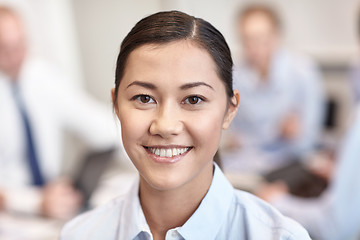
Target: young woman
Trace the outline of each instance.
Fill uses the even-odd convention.
[[[207,22],[177,11],[156,13],[139,21],[123,41],[117,62],[115,86],[112,93],[115,111],[121,123],[123,143],[127,153],[139,172],[139,179],[127,195],[118,197],[108,204],[78,217],[66,225],[62,232],[61,239],[104,239],[108,240],[149,239],[190,239],[203,240],[217,239],[221,240],[238,239],[309,239],[307,232],[295,222],[285,217],[266,203],[247,193],[234,190],[213,160],[218,147],[222,130],[228,128],[236,112],[239,101],[239,92],[232,89],[232,61],[229,48],[220,32]]]

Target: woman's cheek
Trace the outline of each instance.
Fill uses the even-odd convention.
[[[223,118],[220,114],[214,114],[214,112],[204,112],[203,114],[199,114],[197,117],[193,118],[192,119],[188,125],[188,129],[193,133],[190,135],[196,136],[197,140],[202,142],[202,143],[206,142],[210,148],[210,144],[215,146],[217,147],[220,140],[222,122]]]
[[[134,141],[141,136],[147,133],[148,131],[149,116],[142,111],[135,109],[124,110],[125,110],[120,112],[120,120],[123,136],[124,145],[126,141]]]

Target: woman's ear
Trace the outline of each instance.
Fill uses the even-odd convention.
[[[111,90],[111,94],[113,105],[113,107],[118,118],[119,120],[119,114],[118,105],[116,99],[115,92],[115,88],[112,88]]]
[[[230,100],[229,106],[226,114],[224,118],[223,124],[222,127],[224,130],[228,128],[230,125],[230,124],[234,118],[237,112],[238,107],[240,102],[240,95],[238,90],[234,90],[234,95]]]

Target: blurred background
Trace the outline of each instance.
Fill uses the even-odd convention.
[[[121,41],[134,24],[141,18],[157,11],[173,9],[178,9],[205,19],[210,22],[222,32],[233,52],[234,61],[241,55],[241,50],[235,30],[235,15],[239,7],[255,2],[246,0],[206,1],[174,0],[126,1],[106,0],[101,2],[93,0],[88,1],[82,0],[54,0],[50,1],[40,0],[27,1],[21,0],[2,0],[1,2],[13,6],[21,12],[26,20],[32,51],[57,64],[74,79],[75,84],[81,84],[99,99],[103,101],[109,101],[109,89],[113,83],[115,62]],[[308,54],[315,58],[323,66],[345,66],[358,55],[356,17],[359,1],[353,0],[342,1],[334,0],[330,4],[325,0],[312,1],[308,0],[303,1],[289,0],[291,1],[270,0],[263,3],[273,3],[280,13],[284,27],[284,43],[291,48]]]
[[[225,37],[230,47],[235,63],[241,62],[244,51],[241,46],[236,25],[238,9],[256,1],[249,0],[195,0],[101,0],[0,0],[0,4],[4,4],[16,10],[23,18],[28,37],[30,54],[39,57],[55,66],[68,77],[68,83],[83,90],[102,105],[111,110],[110,90],[114,84],[115,64],[121,41],[138,20],[155,12],[176,9],[206,20],[213,24]],[[293,51],[310,56],[317,64],[321,72],[327,106],[331,108],[330,114],[327,110],[321,135],[324,142],[331,147],[339,143],[348,127],[349,120],[353,107],[351,91],[348,81],[350,67],[358,60],[359,48],[357,25],[357,15],[360,4],[358,0],[319,0],[315,1],[311,0],[263,0],[255,3],[265,3],[274,7],[280,16],[283,27],[282,44]],[[134,176],[134,172],[124,154],[116,154],[114,166],[108,174],[108,182],[99,192],[94,205],[100,204],[117,195],[120,187],[126,189]],[[26,239],[55,239],[63,222],[57,220],[50,223],[41,218],[35,223],[29,219],[21,220],[7,215],[0,218],[0,239],[24,239],[23,235],[7,238],[5,233],[13,234],[15,227],[19,222],[26,224],[32,229],[36,225],[47,224],[54,230],[43,235],[33,230]],[[74,134],[65,131],[61,173],[65,175],[76,175],[82,168],[79,159],[88,149]],[[244,180],[230,175],[234,185]],[[125,169],[122,176],[114,180],[112,177]]]
[[[126,34],[139,19],[157,11],[173,9],[181,10],[207,20],[223,33],[233,53],[234,62],[239,60],[242,51],[235,28],[235,20],[236,10],[254,1],[239,0],[214,1],[160,0],[143,1],[139,0],[129,1],[106,0],[101,2],[93,0],[88,1],[80,0],[47,1],[43,0],[26,1],[22,0],[1,0],[0,2],[13,6],[21,13],[26,21],[32,52],[54,63],[62,69],[73,79],[73,83],[81,85],[98,99],[105,102],[110,102],[109,89],[113,86],[115,63],[121,41]],[[310,1],[294,1],[269,0],[263,2],[275,6],[281,16],[284,27],[284,42],[289,48],[309,55],[316,60],[324,71],[326,86],[331,93],[337,89],[341,91],[346,91],[341,84],[341,78],[348,65],[357,58],[359,52],[356,23],[356,16],[359,2],[355,0],[349,0],[345,1],[333,0],[330,5],[326,0]]]

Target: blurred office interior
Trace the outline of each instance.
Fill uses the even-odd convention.
[[[183,0],[146,0],[127,1],[107,0],[103,1],[67,0],[55,0],[51,1],[37,0],[32,1],[18,0],[1,0],[0,2],[13,6],[21,13],[26,21],[30,40],[32,53],[40,56],[56,64],[72,78],[74,84],[81,85],[97,98],[102,101],[110,104],[110,97],[109,90],[113,86],[115,63],[120,44],[125,35],[138,20],[156,11],[175,9],[183,11],[208,20],[223,33],[233,53],[233,58],[235,63],[239,61],[241,54],[241,48],[235,28],[235,10],[255,1],[245,0],[208,1],[202,0],[197,1]],[[329,125],[336,125],[332,130],[341,135],[346,122],[344,118],[350,109],[349,90],[347,86],[348,68],[358,57],[359,53],[356,22],[356,17],[359,5],[358,1],[354,0],[341,1],[335,0],[329,4],[326,0],[310,1],[288,1],[272,0],[255,2],[273,5],[279,12],[283,22],[284,42],[289,49],[309,55],[318,62],[322,70],[325,86],[329,97],[341,105],[334,120]]]
[[[159,11],[176,9],[205,19],[211,23],[223,33],[232,51],[235,63],[239,61],[242,53],[235,27],[235,15],[238,8],[255,2],[251,0],[142,0],[50,0],[0,0],[0,4],[5,4],[17,10],[22,16],[25,21],[30,43],[30,52],[56,65],[70,77],[71,83],[85,89],[96,98],[111,108],[111,101],[110,90],[113,86],[114,79],[115,63],[121,41],[138,20],[152,13]],[[330,2],[326,0],[291,0],[287,1],[279,0],[263,0],[258,2],[272,5],[279,11],[284,27],[284,43],[289,49],[309,55],[319,64],[323,77],[329,111],[324,122],[323,141],[336,145],[346,129],[353,108],[348,80],[350,67],[354,62],[359,60],[359,48],[357,32],[357,16],[360,5],[359,0],[334,0]],[[106,189],[100,189],[93,201],[95,205],[102,203],[124,191],[135,174],[127,159],[121,159],[107,175],[109,181]],[[83,145],[69,133],[64,140],[65,144],[63,172],[73,174],[78,171],[80,154],[84,151]],[[1,238],[1,223],[5,221],[10,222],[10,226],[17,221],[7,216],[0,221],[0,240]],[[58,232],[45,233],[45,239],[56,239]],[[57,230],[60,224],[51,222],[50,226]],[[36,231],[33,238],[29,234],[28,239],[39,239]],[[24,223],[32,226],[27,218]],[[119,172],[123,175],[114,178]],[[124,167],[131,170],[124,171]],[[43,220],[38,221],[43,225]]]

